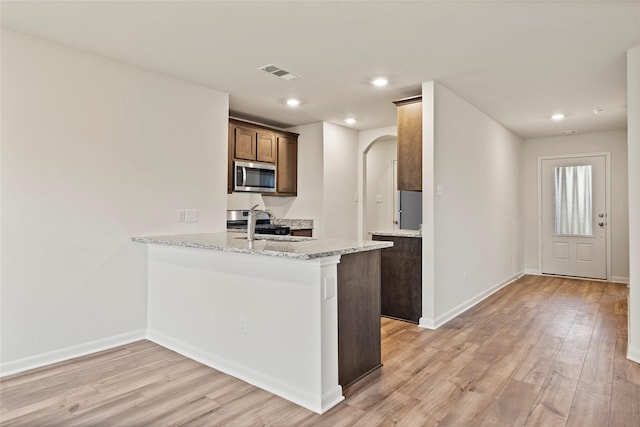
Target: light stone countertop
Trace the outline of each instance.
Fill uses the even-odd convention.
[[[290,227],[291,230],[313,229],[313,219],[293,219],[281,218],[277,218],[273,220],[273,224],[281,225]]]
[[[256,240],[250,243],[246,239],[246,234],[235,232],[222,232],[220,233],[208,233],[156,236],[145,236],[131,237],[132,241],[148,244],[157,244],[242,253],[254,254],[307,260],[338,255],[342,255],[392,247],[393,242],[377,241],[366,241],[331,239],[319,239],[304,237],[264,235],[256,234]]]
[[[422,238],[421,231],[417,230],[405,230],[401,229],[401,230],[374,231],[368,233],[371,235],[382,236],[399,237],[403,237]]]

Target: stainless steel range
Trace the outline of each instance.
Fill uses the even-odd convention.
[[[259,234],[286,235],[290,235],[290,227],[275,224],[271,224],[269,216],[264,213],[259,213],[256,222],[255,232]],[[248,214],[249,210],[227,210],[227,229],[247,230]]]

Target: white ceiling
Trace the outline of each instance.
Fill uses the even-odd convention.
[[[407,2],[393,1],[231,1],[1,1],[1,26],[134,64],[229,93],[232,114],[282,126],[326,121],[346,126],[342,120],[349,115],[359,119],[353,128],[364,129],[395,125],[395,109],[392,100],[421,93],[421,82],[437,80],[519,135],[526,138],[556,135],[562,130],[576,129],[581,133],[626,128],[626,50],[640,44],[640,2],[478,1]],[[303,76],[288,82],[256,69],[272,63]],[[382,89],[373,87],[367,82],[378,74],[390,77],[390,85]],[[302,98],[303,104],[295,110],[284,105],[282,100],[291,96]],[[568,118],[560,123],[550,121],[550,114],[563,111]],[[605,114],[594,116],[593,108],[606,108]]]

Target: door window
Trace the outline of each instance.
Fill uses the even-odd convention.
[[[555,221],[554,234],[568,236],[593,236],[592,223],[592,165],[583,165],[581,166],[566,166],[554,168],[555,190]]]

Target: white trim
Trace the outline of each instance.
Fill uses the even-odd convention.
[[[81,344],[13,361],[0,364],[0,375],[3,377],[52,364],[72,359],[138,341],[146,338],[145,329],[131,332]]]
[[[571,158],[594,157],[605,156],[605,189],[606,193],[605,198],[605,207],[607,215],[606,252],[606,276],[608,281],[612,281],[611,264],[611,252],[612,248],[611,237],[611,165],[611,152],[593,152],[591,153],[581,153],[547,156],[542,156],[537,158],[537,189],[538,195],[537,206],[538,216],[537,220],[538,242],[538,272],[543,273],[542,260],[542,242],[543,238],[542,227],[542,161],[547,160],[567,159]]]
[[[621,283],[629,285],[630,281],[629,277],[619,276],[612,276],[610,281],[612,282]]]
[[[536,269],[525,269],[524,272],[525,275],[540,275],[540,271]]]
[[[419,319],[419,323],[418,326],[422,328],[433,330],[437,329],[436,328],[436,325],[434,319],[430,318],[422,317]]]
[[[346,399],[343,395],[342,388],[339,384],[335,388],[326,393],[322,395],[321,410],[320,414],[324,413],[344,400]]]
[[[257,387],[277,395],[314,412],[321,414],[337,404],[343,400],[342,389],[339,385],[323,395],[321,399],[305,390],[284,383],[276,378],[238,364],[233,361],[215,355],[156,330],[149,329],[147,333],[148,339],[156,344],[174,351],[190,359],[194,360],[219,371],[242,380]]]
[[[627,359],[640,364],[640,349],[633,348],[629,345],[627,352]]]
[[[435,320],[422,317],[419,322],[419,327],[434,330],[473,307],[498,291],[522,277],[526,273],[519,272],[494,286],[491,288],[469,299],[436,318]]]

